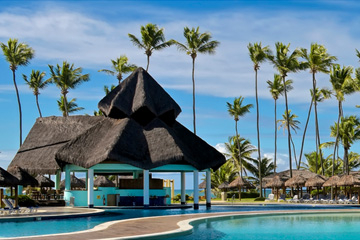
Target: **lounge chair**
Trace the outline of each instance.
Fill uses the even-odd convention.
[[[354,195],[351,199],[347,199],[345,200],[345,204],[355,204],[358,200]]]
[[[285,194],[281,194],[279,200],[278,198],[278,202],[285,202],[286,200],[286,195]]]
[[[300,201],[298,197],[298,195],[294,195],[294,197],[293,198],[288,200],[289,203],[299,203]]]
[[[269,193],[268,198],[265,199],[265,202],[271,201],[275,201],[274,198],[274,194],[270,194]]]
[[[24,208],[20,207],[19,209],[21,209],[21,212],[24,213],[36,213],[38,209],[37,205],[36,207],[28,207]],[[15,203],[14,199],[9,198],[8,200],[9,200],[13,207],[14,209],[15,207],[14,208],[15,204]]]

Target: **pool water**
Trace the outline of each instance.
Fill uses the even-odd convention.
[[[146,210],[142,209],[118,209],[108,210],[102,215],[89,217],[73,218],[59,219],[38,221],[16,222],[0,222],[0,237],[14,237],[62,233],[86,230],[94,227],[102,223],[110,221],[144,217],[170,215],[204,213],[243,211],[260,211],[283,210],[295,210],[326,209],[346,209],[357,207],[353,205],[345,206],[339,206],[333,205],[329,206],[321,205],[291,205],[288,204],[284,205],[272,205],[224,206],[212,206],[212,208],[208,210],[202,205],[199,210],[189,209],[150,209]]]
[[[193,234],[176,238],[168,238],[172,240],[188,240],[192,239],[203,240],[212,239],[233,240],[237,239],[256,240],[270,240],[274,239],[279,240],[328,240],[351,239],[358,239],[360,232],[360,214],[352,213],[344,213],[340,214],[334,213],[328,214],[312,214],[269,216],[247,217],[241,217],[232,219],[218,220],[208,220],[198,224],[194,223],[194,230]]]

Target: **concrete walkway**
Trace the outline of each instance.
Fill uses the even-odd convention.
[[[354,209],[341,210],[337,209],[325,210],[308,210],[264,211],[242,212],[211,213],[165,216],[141,218],[116,221],[105,223],[98,226],[93,229],[79,232],[53,235],[17,238],[10,238],[13,239],[27,239],[38,240],[42,239],[51,240],[62,240],[69,239],[73,240],[96,239],[125,239],[136,238],[152,235],[153,239],[160,238],[153,235],[165,232],[173,231],[173,233],[179,233],[183,231],[187,231],[192,228],[186,223],[179,226],[179,222],[187,220],[208,217],[222,216],[237,215],[282,214],[325,213],[332,213],[343,212],[360,213],[360,210]]]

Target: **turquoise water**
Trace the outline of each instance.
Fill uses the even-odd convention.
[[[21,222],[0,222],[0,237],[11,237],[24,236],[39,235],[70,232],[80,231],[92,228],[99,224],[110,221],[143,217],[184,214],[203,213],[225,212],[236,211],[260,211],[283,210],[292,210],[337,209],[342,209],[357,208],[353,205],[345,206],[333,205],[329,206],[321,205],[314,206],[310,205],[293,205],[288,204],[284,205],[269,205],[261,206],[263,205],[247,206],[214,206],[209,210],[202,206],[201,205],[199,210],[189,209],[151,209],[147,210],[141,209],[125,209],[107,210],[105,214],[99,216],[76,218],[37,221]]]
[[[208,220],[202,223],[194,225],[194,233],[190,235],[174,238],[168,238],[174,240],[188,240],[192,239],[203,240],[212,239],[233,240],[237,239],[256,240],[269,240],[273,239],[280,240],[329,240],[352,239],[358,239],[360,234],[360,214],[350,213],[348,214],[311,214],[299,215],[277,216],[246,217],[224,220]]]

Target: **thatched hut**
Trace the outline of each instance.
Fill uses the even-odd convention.
[[[95,180],[94,181],[94,186],[97,187],[115,187],[115,184],[110,180],[104,176],[97,176]]]
[[[73,175],[71,175],[70,178],[70,188],[73,189],[84,189],[86,188],[86,184],[84,180],[80,179]],[[61,189],[65,189],[65,179],[60,182],[60,187]]]
[[[199,171],[206,171],[206,177],[207,185],[210,186],[210,169],[217,170],[225,161],[225,157],[214,148],[186,128],[176,120],[181,110],[179,106],[163,88],[142,68],[139,68],[100,101],[98,106],[105,116],[96,117],[88,116],[79,116],[39,118],[10,165],[17,164],[31,173],[42,174],[47,173],[56,174],[56,189],[61,170],[65,173],[65,190],[64,197],[67,201],[73,194],[70,189],[70,172],[86,172],[89,184],[88,193],[76,193],[76,200],[87,198],[89,208],[95,204],[102,205],[103,201],[94,198],[92,190],[94,174],[112,174],[129,173],[142,183],[135,186],[142,186],[144,191],[141,201],[137,199],[130,204],[149,206],[149,192],[150,172],[181,172],[181,186],[185,189],[185,172],[193,172],[196,177]],[[118,189],[112,195],[130,196],[131,194]],[[194,189],[198,188],[198,180],[194,176]],[[207,206],[210,206],[210,198],[211,194],[207,194]],[[195,195],[194,206],[198,205],[198,200]],[[81,199],[78,194],[83,194]],[[81,202],[82,207],[85,202]]]
[[[323,176],[317,174],[317,175],[311,178],[310,178],[306,181],[305,186],[310,188],[310,192],[312,187],[316,187],[317,188],[317,192],[319,192],[319,188],[321,188],[325,182],[326,180],[327,179]],[[319,198],[319,194],[317,194],[318,199]]]
[[[285,180],[283,179],[279,176],[275,176],[264,186],[267,188],[275,188],[276,194],[276,200],[278,200],[279,192],[278,190],[285,187]]]
[[[55,186],[54,180],[53,182],[50,178],[43,176],[45,175],[38,174],[35,178],[38,182],[40,187],[46,187],[50,188]]]
[[[17,187],[18,184],[19,186],[19,180],[14,176],[2,168],[0,166],[0,187],[13,187]],[[0,207],[1,209],[3,205],[2,200],[4,195],[3,190],[2,188],[0,190]],[[16,205],[17,203],[17,198],[16,200]]]
[[[300,197],[302,197],[302,191],[299,191],[299,189],[303,187],[304,186],[305,186],[306,179],[301,175],[296,175],[285,182],[285,186],[288,187],[292,187],[297,188],[297,191],[300,192]]]
[[[37,180],[29,174],[29,173],[18,166],[8,167],[8,172],[12,174],[14,176],[19,180],[19,185],[26,186],[30,186],[34,187],[39,185]]]
[[[226,181],[222,183],[217,187],[222,190],[230,188],[229,186],[230,184]]]
[[[239,200],[241,200],[241,193],[243,188],[253,188],[252,184],[247,181],[246,179],[239,177],[238,177],[232,181],[229,185],[229,188],[238,188],[239,190]]]

